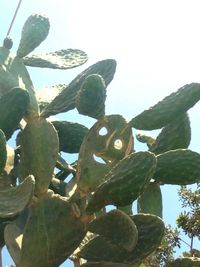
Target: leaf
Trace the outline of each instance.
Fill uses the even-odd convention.
[[[34,54],[28,57],[23,58],[24,64],[28,66],[35,67],[45,68],[62,69],[70,69],[81,65],[85,63],[88,59],[87,54],[84,52],[80,50],[76,49],[63,49],[58,51],[47,53]]]
[[[200,265],[200,259],[195,257],[185,257],[181,258],[178,258],[172,262],[169,263],[165,266],[168,267],[199,267]]]
[[[0,211],[0,217],[3,218],[8,218],[13,217],[17,215],[22,211],[23,211],[25,207],[29,204],[31,199],[32,199],[34,193],[35,181],[33,176],[29,175],[22,183],[15,187],[1,188],[0,189],[0,204],[1,202]]]

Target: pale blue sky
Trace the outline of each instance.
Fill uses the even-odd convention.
[[[12,52],[16,51],[19,42],[21,29],[28,16],[33,13],[45,13],[50,19],[51,29],[48,37],[36,51],[52,51],[64,48],[75,48],[84,50],[90,56],[87,64],[69,71],[37,70],[31,68],[30,72],[36,89],[46,84],[67,83],[83,69],[99,60],[107,58],[115,58],[118,64],[115,78],[108,88],[106,114],[120,113],[128,120],[187,83],[200,82],[200,18],[199,14],[200,6],[199,0],[170,0],[166,1],[156,0],[123,0],[103,0],[99,1],[91,0],[49,0],[37,1],[23,0],[19,13],[10,35],[14,41]],[[19,0],[1,0],[0,7],[0,42],[2,43]],[[175,187],[166,186],[164,191],[164,208],[170,207],[164,217],[168,223],[174,224],[177,213],[180,209],[177,203]],[[197,104],[190,112],[192,131],[192,139],[191,148],[200,153],[199,135],[200,136],[199,118],[200,104]],[[91,125],[95,120],[83,121],[83,117],[74,112],[65,113],[63,118],[67,120],[74,120]],[[137,143],[136,150],[147,149]],[[72,266],[66,264],[62,266]]]

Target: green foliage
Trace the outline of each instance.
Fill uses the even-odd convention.
[[[183,207],[189,207],[190,211],[182,212],[177,220],[178,225],[192,241],[196,237],[200,239],[199,188],[194,193],[186,189],[186,185],[200,182],[200,154],[188,148],[191,137],[190,121],[186,113],[200,98],[200,84],[194,83],[184,86],[149,109],[136,116],[128,123],[120,114],[106,115],[105,104],[107,87],[114,77],[117,62],[112,59],[105,59],[94,64],[82,72],[68,85],[59,85],[49,86],[37,94],[25,65],[34,67],[60,69],[69,69],[81,65],[87,61],[87,54],[81,50],[67,49],[28,56],[48,35],[50,24],[45,16],[34,14],[26,20],[22,33],[21,40],[16,54],[11,53],[12,40],[7,37],[0,49],[0,189],[0,247],[6,246],[17,267],[57,267],[68,258],[74,262],[74,266],[103,267],[126,267],[191,266],[199,266],[199,251],[191,245],[190,251],[185,253],[183,258],[174,260],[173,256],[175,247],[180,247],[181,241],[178,231],[165,226],[162,216],[162,186],[169,184],[182,185],[179,195],[183,201]],[[97,119],[90,130],[78,123],[55,120],[50,122],[47,117],[75,109],[81,114]],[[133,128],[150,130],[163,128],[155,140],[148,135],[137,135],[137,140],[147,144],[148,151],[134,151]],[[68,163],[61,152],[78,153],[78,160],[73,165]],[[5,142],[17,131],[16,147],[9,149]],[[138,202],[138,214],[132,215],[132,203]],[[107,212],[105,207],[110,204],[115,205],[115,209]],[[86,259],[86,263],[81,262]]]

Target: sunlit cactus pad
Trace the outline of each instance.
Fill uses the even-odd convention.
[[[114,76],[116,68],[116,61],[112,59],[107,59],[98,62],[89,67],[81,73],[75,78],[72,81],[58,96],[56,96],[54,100],[46,107],[45,108],[42,113],[42,116],[46,117],[67,111],[75,108],[75,101],[77,94],[79,91],[86,77],[92,74],[96,74],[101,75],[105,82],[106,86],[111,82]]]
[[[186,85],[182,87],[177,91],[164,98],[164,99],[149,109],[144,111],[140,114],[133,118],[130,123],[134,128],[144,130],[150,130],[157,129],[161,128],[166,125],[172,121],[180,115],[184,113],[193,106],[200,100],[200,84],[196,83],[192,83]]]
[[[49,32],[50,27],[49,20],[45,15],[37,14],[32,14],[26,21],[23,27],[21,37],[20,43],[17,52],[17,56],[21,58],[25,56],[31,52],[38,46],[39,46],[42,41],[45,40]]]
[[[45,68],[62,69],[68,69],[73,68],[79,66],[83,64],[87,61],[88,58],[86,53],[80,50],[76,49],[70,49],[64,50],[65,49],[57,51],[54,52],[34,54],[30,56],[25,57],[23,60],[25,65],[35,67]]]

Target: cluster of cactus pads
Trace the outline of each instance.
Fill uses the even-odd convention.
[[[161,186],[165,184],[185,185],[200,182],[200,154],[188,149],[191,136],[190,122],[187,112],[200,98],[200,84],[194,83],[184,86],[164,99],[154,106],[138,115],[128,122],[120,115],[105,115],[106,88],[112,80],[116,69],[116,62],[112,59],[105,59],[87,68],[67,85],[56,85],[36,92],[27,70],[26,66],[45,68],[64,69],[73,68],[87,62],[87,56],[83,51],[75,49],[62,50],[48,53],[27,55],[31,52],[47,37],[50,27],[48,17],[33,13],[24,24],[20,43],[16,54],[11,53],[12,41],[8,36],[0,50],[0,215],[0,247],[6,245],[11,256],[17,267],[57,267],[69,257],[76,266],[91,267],[139,267],[144,259],[158,248],[163,238],[165,227],[162,217],[162,201]],[[97,121],[90,129],[78,123],[52,120],[50,116],[69,111],[75,108],[82,114],[93,118]],[[162,129],[156,139],[143,135],[136,135],[138,141],[146,143],[149,151],[136,152],[134,148],[132,128],[146,130]],[[200,260],[193,258],[175,260],[170,266],[200,266]],[[62,156],[61,152],[78,153],[78,161],[70,165]],[[13,149],[6,142],[12,137],[15,131],[16,145]],[[132,203],[137,200],[138,214],[132,214]],[[115,205],[113,209],[106,211],[106,205]],[[102,162],[95,160],[100,157]]]

